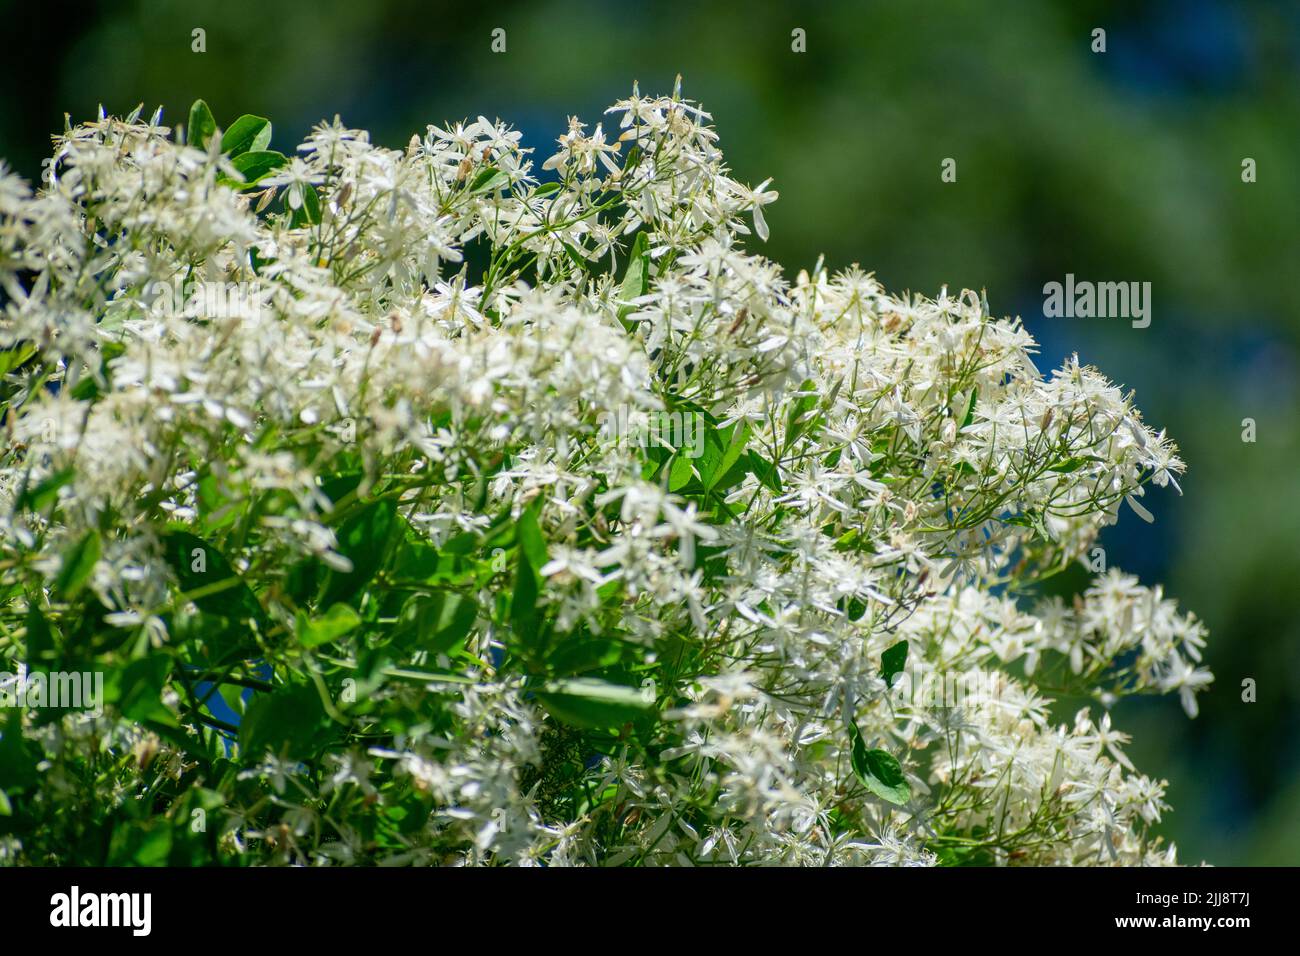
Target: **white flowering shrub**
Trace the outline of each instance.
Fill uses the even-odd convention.
[[[1035,597],[1034,584],[1090,557],[1098,534],[1149,483],[1172,484],[1184,464],[1114,385],[1075,359],[1044,376],[1019,321],[993,318],[977,295],[893,298],[862,270],[801,272],[794,280],[744,247],[776,193],[730,179],[707,114],[684,98],[631,95],[592,130],[575,120],[540,166],[511,129],[479,117],[385,150],[337,121],[317,127],[290,158],[270,148],[270,123],[246,115],[222,133],[201,101],[175,135],[154,119],[101,117],[59,135],[39,189],[0,175],[1,397],[6,443],[0,480],[0,648],[7,673],[0,719],[0,858],[16,863],[1091,864],[1174,862],[1148,829],[1164,811],[1163,785],[1135,771],[1105,710],[1123,695],[1178,692],[1189,715],[1210,675],[1198,665],[1205,631],[1156,590],[1110,569],[1071,604]],[[76,708],[54,698],[59,675],[103,676],[101,706]],[[1085,704],[1071,720],[1052,715],[1061,697]]]

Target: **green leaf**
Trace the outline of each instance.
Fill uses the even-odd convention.
[[[522,512],[517,524],[517,532],[521,550],[526,554],[535,571],[539,571],[548,561],[548,555],[546,543],[537,518],[537,508],[529,507]]]
[[[559,644],[546,657],[547,672],[557,677],[568,676],[614,666],[620,662],[626,645],[619,641],[582,634],[571,638]]]
[[[172,846],[173,831],[165,820],[155,819],[146,821],[122,821],[115,826],[109,844],[107,861],[110,866],[152,866],[159,867],[167,865]]]
[[[975,411],[978,394],[978,388],[973,388],[967,410],[962,422],[959,430],[963,430],[972,423]]]
[[[904,640],[896,643],[883,652],[881,662],[880,676],[885,680],[888,686],[892,688],[895,678],[904,671],[908,652],[908,642]]]
[[[896,759],[886,751],[878,749],[867,750],[856,723],[849,721],[849,732],[852,745],[851,760],[854,771],[864,786],[874,794],[892,804],[903,806],[911,796],[910,788]]]
[[[22,494],[17,504],[18,510],[29,510],[35,512],[43,512],[46,508],[57,500],[59,490],[76,476],[73,468],[67,468],[55,473],[42,481],[34,488],[27,488]]]
[[[352,563],[352,572],[332,571],[320,603],[326,605],[352,599],[371,580],[382,564],[390,537],[399,527],[395,503],[388,498],[370,502],[344,523],[337,533],[338,551]]]
[[[531,642],[537,638],[537,624],[536,605],[540,589],[538,572],[532,565],[525,552],[521,550],[518,556],[515,584],[511,597],[510,614],[511,624],[516,633],[526,641]]]
[[[220,551],[206,541],[188,532],[174,531],[165,536],[166,556],[177,577],[182,593],[201,592],[193,601],[202,611],[236,619],[253,618],[262,619],[263,612],[260,604],[249,586]]]
[[[650,262],[646,232],[639,232],[635,238],[630,252],[626,272],[620,288],[619,299],[621,304],[618,310],[618,317],[622,322],[636,307],[630,302],[648,293]]]
[[[218,685],[217,692],[225,704],[233,713],[242,715],[246,707],[244,696],[247,692],[241,686],[229,684]]]
[[[397,635],[399,640],[409,634],[415,647],[439,653],[448,653],[469,635],[478,616],[478,603],[473,597],[450,591],[440,591],[430,595],[417,595],[403,611],[401,624]]]
[[[77,596],[93,573],[96,564],[101,554],[101,540],[98,532],[92,529],[83,536],[63,558],[63,562],[54,586],[55,592],[65,600],[71,600]]]
[[[57,658],[54,633],[36,603],[32,601],[29,605],[25,626],[26,635],[25,639],[26,661],[29,670],[47,670]]]
[[[215,852],[215,841],[206,828],[193,828],[198,810],[209,820],[226,805],[226,797],[219,791],[192,784],[189,789],[173,802],[168,817],[172,834],[172,845],[167,864],[171,866],[199,866],[215,864],[221,862]]]
[[[272,132],[272,125],[268,119],[247,114],[238,118],[223,135],[221,142],[221,150],[232,158],[247,152],[263,150],[269,145]]]
[[[31,342],[17,345],[5,351],[0,351],[0,376],[6,375],[23,364],[37,352],[37,346]]]
[[[486,192],[504,188],[510,182],[507,174],[493,167],[487,167],[481,171],[472,182],[469,189],[470,193]]]
[[[216,131],[216,122],[208,105],[203,99],[197,99],[190,109],[187,127],[187,144],[202,149],[206,149],[211,138]]]
[[[750,429],[747,423],[737,423],[717,433],[708,440],[698,468],[706,491],[711,490],[723,479],[744,453],[750,434]]]
[[[675,492],[687,486],[694,476],[694,469],[691,460],[679,452],[673,460],[669,475],[669,492]]]
[[[18,707],[0,708],[0,778],[6,790],[11,792],[23,789],[38,782],[37,757],[30,751],[22,733],[22,709]]]
[[[616,729],[654,713],[654,700],[652,695],[639,688],[615,684],[591,678],[574,678],[548,683],[537,696],[548,712],[557,719],[575,726],[593,729]]]
[[[518,540],[518,553],[515,585],[510,608],[511,623],[516,633],[530,643],[538,637],[537,601],[542,585],[540,570],[548,561],[546,544],[537,518],[536,507],[531,506],[522,512],[516,523],[516,532]]]
[[[751,449],[747,455],[750,461],[750,469],[760,483],[770,490],[779,494],[784,492],[778,468],[774,464]]]
[[[787,412],[785,441],[782,450],[788,450],[801,435],[812,430],[817,417],[812,413],[820,400],[813,380],[807,380],[801,385],[796,398],[791,402]]]
[[[590,264],[576,248],[568,242],[561,241],[562,246],[569,259],[577,269],[585,274],[588,270]]]
[[[1095,462],[1103,460],[1095,456],[1073,456],[1055,465],[1051,466],[1048,470],[1064,474],[1072,473],[1090,462]]]
[[[325,711],[318,691],[313,683],[304,682],[279,686],[273,692],[255,694],[240,724],[239,742],[242,755],[247,760],[261,759],[266,753],[285,754],[291,759],[302,759],[312,756],[318,748],[334,736],[336,727]]]
[[[203,531],[210,533],[228,526],[237,520],[240,512],[237,501],[231,498],[217,477],[209,473],[199,480],[197,488],[197,498]]]
[[[311,648],[330,643],[353,630],[361,624],[361,619],[355,610],[346,604],[335,603],[324,614],[311,620],[300,611],[296,621],[296,631],[299,641],[306,647]]]
[[[199,609],[182,608],[164,617],[172,646],[187,649],[189,661],[212,666],[235,659],[242,654],[252,652],[255,644],[247,621],[256,615],[242,612],[236,603],[233,608],[240,616],[232,617]]]
[[[274,171],[284,166],[289,161],[281,152],[270,150],[258,150],[243,153],[232,160],[232,165],[244,176],[244,182],[234,184],[240,188],[249,188]]]
[[[302,195],[303,201],[300,207],[292,211],[290,223],[292,228],[300,228],[321,224],[321,211],[319,195],[315,187],[310,184],[302,184]]]
[[[162,694],[171,673],[172,660],[163,653],[152,653],[110,673],[106,679],[104,693],[105,703],[115,706],[124,717],[139,722],[150,722],[171,727],[179,726],[177,719],[162,701]]]
[[[70,390],[69,395],[78,401],[96,401],[102,394],[99,384],[92,375],[85,375]]]

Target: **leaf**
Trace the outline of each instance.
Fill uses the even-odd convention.
[[[187,127],[187,144],[202,149],[206,149],[211,138],[216,131],[216,122],[208,105],[203,99],[197,99],[191,107]]]
[[[699,468],[702,482],[706,491],[712,490],[736,463],[744,452],[750,436],[750,429],[747,423],[737,423],[718,433],[716,439],[706,442],[705,452],[701,459]]]
[[[170,727],[179,727],[177,718],[162,701],[163,690],[171,674],[172,660],[163,653],[152,653],[110,673],[107,678],[104,691],[105,703],[115,706],[124,717],[137,722],[149,722]]]
[[[286,754],[291,759],[303,759],[311,756],[334,735],[335,726],[325,711],[318,691],[313,683],[304,682],[279,685],[273,692],[255,694],[240,724],[239,742],[242,755],[246,760],[257,760],[269,753]]]
[[[482,546],[477,536],[473,534],[460,535],[448,540],[440,550],[408,534],[400,546],[394,565],[404,578],[411,578],[429,585],[460,585],[473,581],[486,564],[490,574],[494,572],[493,560],[481,561],[472,555]],[[494,570],[506,570],[503,564]]]
[[[302,204],[298,209],[292,210],[290,224],[292,228],[303,228],[308,226],[321,224],[321,211],[319,195],[315,187],[310,184],[302,184]]]
[[[203,530],[208,533],[214,532],[228,526],[239,518],[239,509],[235,500],[230,497],[216,476],[209,474],[199,480],[197,488],[197,497]]]
[[[25,625],[26,634],[25,639],[26,661],[28,669],[32,671],[48,669],[57,658],[54,635],[48,623],[35,602],[30,602]]]
[[[478,603],[473,597],[450,591],[440,591],[433,594],[416,596],[403,612],[403,622],[399,629],[398,637],[408,634],[413,637],[415,647],[439,653],[448,653],[465,639],[471,631],[478,617]]]
[[[679,452],[673,459],[669,475],[669,491],[674,492],[678,491],[687,485],[695,475],[691,460]]]
[[[300,611],[296,623],[296,632],[300,643],[309,648],[331,643],[354,629],[361,624],[361,619],[355,610],[346,604],[335,603],[324,614],[311,620]]]
[[[72,398],[84,402],[92,402],[98,400],[102,393],[98,382],[90,375],[85,375],[68,391]]]
[[[625,645],[619,641],[582,634],[566,640],[549,653],[546,660],[547,669],[553,676],[568,676],[592,670],[615,666],[622,658]]]
[[[232,160],[232,164],[244,177],[244,182],[233,184],[240,188],[248,188],[255,184],[275,170],[284,166],[289,161],[281,152],[270,150],[258,150],[243,153]]]
[[[0,352],[0,376],[6,375],[23,364],[37,352],[37,347],[34,343],[18,344],[10,349]]]
[[[198,609],[182,608],[163,617],[170,638],[169,645],[179,648],[185,648],[190,661],[211,666],[230,661],[254,650],[255,645],[248,621],[257,615],[243,612],[237,603],[232,609],[239,615],[234,617]]]
[[[973,420],[978,396],[978,389],[976,386],[972,391],[967,410],[959,429],[963,430],[971,424]]]
[[[634,240],[624,278],[620,288],[618,318],[623,322],[634,309],[633,300],[647,294],[649,283],[649,263],[648,240],[645,232],[639,232]]]
[[[654,713],[654,698],[639,688],[615,684],[591,678],[574,678],[548,683],[537,696],[549,713],[557,719],[575,726],[593,729],[616,729]]]
[[[885,680],[888,686],[892,688],[895,678],[904,671],[908,652],[908,642],[904,640],[896,643],[883,652],[881,662],[880,676]]]
[[[14,792],[38,782],[37,758],[29,749],[22,734],[22,709],[18,707],[0,708],[0,778],[6,791]]]
[[[192,598],[195,605],[206,612],[236,619],[253,618],[262,619],[263,612],[260,604],[249,586],[220,551],[206,541],[188,532],[174,531],[165,536],[166,556],[177,577],[179,586],[183,594],[203,590],[199,596]]]
[[[68,468],[55,473],[41,482],[34,488],[28,488],[22,494],[17,504],[18,510],[30,510],[34,512],[42,512],[51,504],[57,500],[59,490],[73,479],[75,475],[74,469]]]
[[[338,551],[352,563],[351,572],[332,571],[320,603],[326,605],[352,599],[371,580],[382,564],[390,536],[399,528],[395,505],[389,498],[370,502],[344,523],[337,533]]]
[[[742,456],[720,477],[716,478],[710,490],[717,494],[721,494],[729,490],[743,481],[746,475],[752,471],[751,460],[747,454]]]
[[[562,246],[567,256],[577,269],[585,273],[588,271],[589,263],[577,249],[569,243],[561,240]]]
[[[83,536],[63,558],[63,562],[54,586],[56,592],[65,600],[71,600],[77,596],[91,576],[101,554],[101,541],[99,533],[92,529]]]
[[[470,556],[478,549],[480,542],[478,535],[470,532],[465,532],[449,538],[438,551],[442,554],[461,556]]]
[[[107,864],[113,866],[166,866],[171,850],[173,833],[165,820],[155,819],[144,821],[123,821],[114,826],[107,853]]]
[[[801,385],[796,398],[791,402],[787,412],[785,437],[783,450],[788,450],[801,435],[811,430],[816,417],[810,413],[816,408],[819,398],[815,384],[812,380],[807,380]]]
[[[221,142],[221,151],[233,158],[247,152],[263,150],[269,145],[272,132],[272,125],[268,119],[247,114],[238,118],[223,135]]]
[[[750,461],[750,469],[760,483],[770,490],[779,494],[784,492],[778,468],[774,464],[752,450],[747,453]]]
[[[536,606],[543,582],[539,571],[548,561],[546,544],[537,519],[536,508],[531,506],[522,512],[516,523],[516,532],[518,540],[518,554],[515,585],[510,610],[512,626],[518,635],[531,643],[538,635]]]
[[[510,182],[507,174],[493,167],[487,167],[480,172],[472,182],[469,189],[470,193],[486,192],[504,188]]]
[[[537,636],[536,603],[540,592],[539,575],[522,549],[518,556],[515,585],[511,596],[510,615],[512,627],[519,636],[529,642],[533,641]]]
[[[892,804],[903,806],[911,796],[910,788],[896,759],[886,751],[878,749],[868,750],[865,746],[860,732],[855,722],[849,721],[849,733],[852,744],[851,761],[856,775],[866,788],[877,796]]]
[[[1073,456],[1055,465],[1051,466],[1048,470],[1064,474],[1072,473],[1089,462],[1096,462],[1102,460],[1096,456]]]
[[[536,571],[540,570],[548,561],[548,555],[546,543],[537,518],[537,507],[529,507],[522,512],[517,524],[517,532],[521,550],[525,553]]]

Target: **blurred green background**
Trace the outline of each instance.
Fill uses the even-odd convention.
[[[1021,315],[1041,343],[1044,369],[1075,352],[1136,392],[1148,420],[1176,437],[1190,466],[1183,490],[1147,497],[1158,523],[1149,527],[1129,514],[1103,538],[1109,562],[1157,582],[1207,621],[1212,633],[1208,661],[1218,677],[1195,721],[1187,721],[1173,698],[1124,705],[1117,723],[1136,737],[1130,752],[1143,771],[1169,780],[1173,807],[1161,826],[1187,863],[1300,864],[1300,400],[1297,390],[1300,299],[1289,285],[1300,259],[1300,4],[1284,2],[829,2],[794,4],[540,0],[461,5],[423,0],[130,0],[93,6],[2,0],[7,55],[0,63],[0,155],[32,179],[64,114],[87,120],[101,102],[111,112],[163,105],[167,122],[181,122],[192,99],[205,97],[221,122],[246,111],[272,117],[281,149],[333,114],[398,148],[429,123],[484,114],[513,122],[544,159],[570,113],[591,123],[636,80],[646,92],[668,91],[681,72],[685,93],[711,109],[737,177],[755,183],[771,175],[782,199],[767,210],[773,236],[763,251],[795,272],[825,253],[832,268],[859,262],[893,290],[986,289],[995,312]],[[1141,330],[1120,319],[1045,319],[1042,286],[1068,273],[1085,280],[1152,282],[1153,323]],[[957,182],[941,183],[940,162],[956,159]],[[491,53],[491,30],[506,29],[506,53]],[[1258,702],[1241,701],[1244,678],[1258,681]],[[191,52],[192,29],[206,29],[206,53]],[[1242,160],[1257,162],[1258,182],[1242,183]],[[1257,421],[1258,441],[1242,442],[1242,419]],[[1091,52],[1093,29],[1106,29],[1106,53]],[[794,28],[806,30],[807,52],[790,50]]]

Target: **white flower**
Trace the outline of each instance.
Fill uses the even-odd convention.
[[[298,157],[293,157],[281,171],[273,173],[260,181],[259,185],[264,188],[287,187],[287,201],[290,208],[296,210],[302,207],[304,200],[304,187],[310,185],[319,185],[325,181],[324,175],[313,170],[305,161]]]
[[[335,120],[317,126],[256,198],[219,184],[235,170],[218,152],[177,145],[157,123],[101,116],[58,137],[46,180],[35,193],[0,166],[0,346],[14,363],[2,380],[7,448],[0,460],[0,561],[14,580],[5,629],[20,636],[47,610],[63,643],[85,639],[130,662],[153,650],[169,669],[162,689],[138,680],[238,767],[239,787],[214,777],[232,821],[218,845],[250,863],[737,863],[926,865],[955,858],[1033,864],[1174,862],[1147,834],[1164,809],[1162,785],[1137,774],[1108,712],[1059,725],[1046,694],[1113,702],[1131,694],[1177,692],[1189,716],[1213,677],[1200,664],[1206,629],[1162,592],[1112,568],[1070,600],[1022,598],[1035,581],[1086,557],[1126,501],[1141,519],[1144,483],[1175,484],[1184,467],[1171,440],[1146,424],[1127,393],[1075,357],[1044,374],[1021,322],[994,317],[975,293],[893,296],[856,264],[836,274],[819,262],[793,279],[745,246],[750,229],[765,242],[771,179],[751,188],[731,179],[708,114],[677,89],[669,96],[632,95],[609,109],[618,136],[571,118],[540,184],[520,133],[487,118],[435,127],[392,150]],[[170,798],[197,755],[109,708],[102,717],[18,725],[46,754],[52,806],[76,819],[82,792],[98,806]],[[194,697],[250,695],[245,721],[264,719],[298,687],[323,708],[322,753],[301,761],[228,747],[230,728]],[[69,784],[92,742],[111,773]],[[221,309],[182,307],[206,288],[241,291]],[[321,201],[319,228],[294,228],[311,186]],[[879,759],[871,787],[850,726]]]

